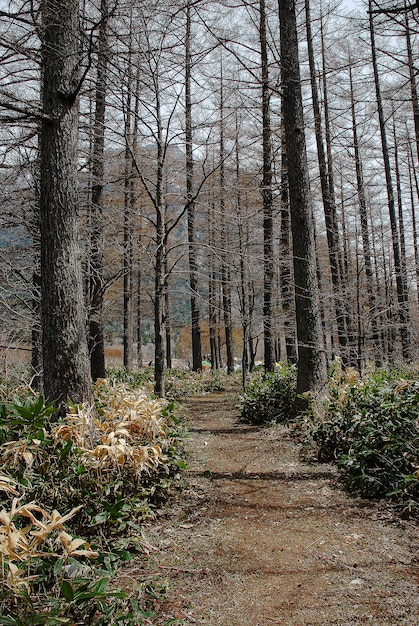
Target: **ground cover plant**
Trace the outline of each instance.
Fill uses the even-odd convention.
[[[344,471],[344,480],[350,489],[367,498],[390,498],[400,506],[404,515],[419,514],[419,383],[414,373],[379,370],[360,378],[353,372],[333,375],[330,380],[330,396],[325,419],[312,422],[309,428],[310,437],[314,442],[318,461],[335,461]]]
[[[175,412],[173,403],[153,398],[140,387],[131,387],[123,383],[98,381],[95,407],[69,405],[67,417],[57,422],[53,405],[44,404],[43,398],[20,390],[11,398],[4,394],[0,407],[0,455],[3,469],[0,481],[0,552],[2,557],[0,572],[0,624],[28,625],[33,624],[141,624],[147,613],[144,587],[140,585],[129,593],[113,588],[112,583],[120,564],[135,557],[142,548],[141,522],[149,515],[184,463],[181,454],[183,428]]]
[[[201,393],[207,393],[225,390],[230,385],[232,381],[236,382],[238,376],[231,376],[222,370],[206,370],[199,372],[178,368],[180,369],[168,369],[165,373],[165,387],[166,397],[173,400],[183,396],[188,396]],[[128,371],[123,368],[115,368],[109,368],[107,373],[110,381],[115,382],[121,382],[133,386],[140,385],[145,388],[151,393],[153,389],[153,368],[145,368],[132,371]]]
[[[262,370],[257,370],[253,373],[252,381],[245,389],[244,393],[240,396],[239,405],[242,419],[247,422],[252,424],[275,423],[286,423],[291,419],[292,413],[292,409],[295,398],[296,390],[296,370],[294,366],[289,365],[281,365],[273,372],[266,373]]]
[[[392,371],[380,370],[368,373],[361,378],[355,370],[342,371],[339,363],[335,363],[329,374],[329,398],[322,418],[308,412],[301,418],[306,446],[311,448],[314,458],[321,462],[335,462],[342,468],[344,481],[351,490],[366,498],[387,498],[399,506],[404,516],[419,515],[419,383],[415,372]],[[294,367],[283,366],[273,373],[258,372],[240,399],[241,418],[252,424],[275,423],[286,423],[292,420],[292,407],[296,392]]]

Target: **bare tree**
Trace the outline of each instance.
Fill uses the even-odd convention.
[[[79,6],[78,0],[69,0],[65,3],[58,3],[54,0],[45,0],[42,5],[43,34],[42,47],[42,59],[43,95],[40,155],[40,221],[41,243],[41,294],[42,310],[44,393],[48,400],[83,402],[91,400],[91,383],[86,331],[86,315],[84,303],[78,218],[77,181],[78,157],[78,96],[81,85]]]
[[[312,208],[311,204],[304,127],[295,7],[293,0],[280,0],[280,26],[283,98],[283,114],[286,143],[293,252],[298,352],[297,396],[295,404],[295,412],[306,410],[308,399],[301,395],[309,391],[316,395],[318,401],[327,391],[326,359],[323,340],[316,269],[316,257]]]

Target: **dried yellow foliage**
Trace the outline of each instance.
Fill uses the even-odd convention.
[[[31,560],[42,557],[65,558],[72,556],[85,556],[89,558],[94,558],[98,556],[97,552],[93,551],[85,540],[73,537],[63,530],[64,524],[80,510],[81,506],[74,508],[67,514],[62,516],[56,509],[51,513],[34,503],[21,504],[19,498],[14,498],[9,511],[3,508],[0,512],[0,552],[3,566],[0,570],[0,576],[11,590],[16,592],[23,587],[29,592],[31,582],[37,579],[36,575],[30,575]],[[62,530],[57,538],[56,543],[58,550],[52,550],[50,541],[51,535],[58,530]],[[0,476],[0,484],[7,484],[7,477]],[[27,517],[29,523],[24,525]]]
[[[160,446],[157,442],[158,438],[164,435],[165,422],[162,413],[168,404],[165,400],[151,399],[143,389],[133,390],[122,384],[111,387],[104,380],[100,380],[96,386],[97,397],[101,405],[101,419],[94,415],[92,408],[85,405],[72,407],[66,417],[66,423],[56,427],[53,434],[56,439],[72,440],[83,453],[82,462],[88,468],[104,471],[121,468],[127,465],[132,471],[134,476],[139,478],[142,472],[153,470],[166,460]]]

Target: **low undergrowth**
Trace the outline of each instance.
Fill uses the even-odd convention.
[[[325,418],[320,420],[308,412],[301,420],[306,444],[312,451],[314,458],[321,462],[335,462],[342,468],[344,480],[349,489],[366,498],[386,498],[397,504],[404,516],[419,516],[419,383],[415,372],[391,371],[377,371],[360,378],[353,369],[343,373],[339,366],[335,366],[329,377],[329,389],[330,395],[325,411]],[[293,367],[283,366],[272,374],[257,373],[240,400],[241,417],[246,421],[254,424],[271,423],[288,423],[292,417],[292,408],[296,391],[296,374]]]
[[[142,521],[153,514],[153,508],[165,494],[184,463],[182,453],[183,428],[175,412],[174,404],[153,398],[142,389],[119,383],[100,381],[97,386],[95,407],[69,406],[66,418],[56,422],[53,405],[44,404],[43,397],[25,394],[21,388],[12,399],[4,397],[0,405],[0,457],[3,469],[0,481],[0,552],[2,556],[0,567],[0,624],[22,626],[33,624],[141,624],[149,614],[147,607],[148,586],[140,584],[128,592],[113,588],[112,582],[121,563],[133,559],[144,547],[141,528]]]
[[[330,380],[330,398],[327,408],[326,418],[322,421],[309,422],[308,431],[310,438],[314,443],[317,459],[322,462],[335,461],[343,470],[344,481],[351,490],[366,498],[389,498],[399,506],[404,516],[419,515],[419,381],[408,372],[392,371],[378,371],[360,378],[352,372],[332,376]]]
[[[239,401],[239,406],[242,419],[247,422],[252,424],[275,423],[287,423],[290,419],[296,392],[296,367],[283,365],[274,372],[270,372],[266,373],[260,370],[253,373],[252,377],[252,381],[246,388]]]
[[[208,370],[197,373],[190,370],[178,369],[169,369],[165,371],[165,382],[166,398],[173,400],[178,398],[196,394],[207,393],[225,390],[232,382],[238,380],[236,376],[230,376],[225,372],[221,370]],[[146,368],[132,371],[128,371],[123,368],[110,368],[107,373],[109,380],[126,384],[133,386],[141,385],[151,393],[153,389],[153,372],[152,368]]]

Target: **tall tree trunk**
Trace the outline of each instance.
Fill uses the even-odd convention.
[[[172,350],[171,327],[170,302],[169,287],[169,277],[167,261],[167,256],[166,254],[164,263],[165,267],[165,280],[164,303],[164,315],[165,337],[166,361],[166,367],[171,370],[172,367]]]
[[[375,88],[383,157],[386,183],[387,198],[391,229],[394,262],[396,278],[396,286],[398,305],[398,316],[400,324],[400,329],[402,348],[402,356],[405,361],[410,360],[409,311],[406,280],[403,275],[400,248],[400,240],[397,222],[389,153],[385,126],[385,122],[379,78],[374,28],[372,8],[372,0],[369,0],[369,18],[371,49]]]
[[[92,392],[86,331],[86,314],[84,302],[78,217],[77,179],[78,159],[78,95],[80,76],[80,50],[79,5],[78,0],[69,0],[64,3],[58,3],[54,0],[45,0],[42,5],[43,32],[42,51],[43,86],[42,121],[40,151],[40,222],[41,244],[41,293],[42,311],[44,392],[46,399],[64,402],[69,398],[75,402],[91,402]]]
[[[419,106],[418,93],[416,79],[417,70],[414,64],[409,22],[409,16],[407,10],[405,13],[405,23],[406,43],[408,60],[409,74],[411,93],[414,122],[417,156],[419,165]]]
[[[407,275],[406,241],[404,225],[403,205],[400,168],[399,158],[398,141],[396,131],[396,126],[395,113],[393,109],[393,131],[394,153],[394,169],[396,181],[397,202],[398,214],[398,220],[400,244],[400,248],[401,268],[405,292],[405,296],[408,302],[408,291],[407,282],[408,284]]]
[[[349,60],[350,96],[351,103],[352,131],[354,149],[356,176],[358,201],[361,225],[361,231],[363,247],[363,254],[366,278],[369,308],[370,312],[370,320],[375,362],[378,367],[382,365],[381,352],[378,332],[377,321],[376,300],[373,279],[373,274],[369,233],[367,209],[363,172],[358,136],[355,105],[351,60]]]
[[[248,345],[250,329],[249,300],[247,290],[248,284],[246,266],[246,245],[248,242],[248,229],[244,228],[244,220],[242,202],[242,196],[240,186],[240,161],[239,128],[238,117],[236,110],[235,119],[235,132],[236,136],[235,143],[235,172],[236,194],[236,205],[238,224],[239,254],[240,264],[240,284],[239,293],[243,335],[242,356],[242,386],[246,386],[247,375],[249,370],[249,360]]]
[[[315,394],[317,403],[327,394],[327,381],[326,360],[322,330],[319,296],[316,272],[316,256],[313,215],[310,196],[308,169],[305,140],[296,18],[294,0],[280,0],[280,27],[283,99],[283,114],[287,153],[290,208],[293,248],[298,354],[297,397],[294,410],[299,413],[307,408],[308,399],[300,394],[311,392]]]
[[[143,367],[143,350],[142,327],[142,272],[140,267],[137,272],[137,367],[139,368]]]
[[[217,293],[216,284],[217,286],[216,272],[215,237],[215,208],[212,200],[209,210],[209,257],[208,261],[209,269],[208,292],[208,318],[210,347],[211,369],[215,370],[219,368],[217,345]]]
[[[195,239],[195,203],[193,197],[193,183],[194,175],[192,117],[191,84],[191,0],[188,0],[186,7],[185,65],[185,128],[186,150],[186,185],[188,212],[188,242],[191,316],[192,352],[192,371],[200,371],[202,367],[202,355],[198,285],[198,274],[197,251]]]
[[[318,92],[311,26],[311,21],[309,0],[305,0],[306,24],[311,86],[317,151],[322,195],[325,219],[329,258],[334,296],[334,305],[340,350],[343,364],[348,366],[350,362],[348,335],[346,324],[346,316],[342,290],[342,277],[341,254],[336,206],[333,189],[330,184],[329,175],[323,141],[321,115]]]
[[[165,394],[164,366],[165,362],[164,345],[164,310],[165,276],[166,242],[165,213],[165,205],[163,199],[163,177],[165,156],[163,142],[163,126],[161,116],[161,106],[159,78],[157,69],[155,78],[156,86],[156,104],[155,112],[157,124],[157,159],[155,205],[156,216],[155,223],[155,242],[156,246],[155,261],[154,318],[155,342],[154,389],[156,395],[163,398]]]
[[[221,69],[220,100],[220,166],[219,170],[220,176],[220,203],[221,225],[221,277],[224,325],[226,351],[227,373],[231,375],[234,371],[234,360],[232,340],[231,290],[231,277],[230,266],[228,261],[229,237],[229,231],[226,218],[225,195],[225,157],[224,136],[225,132],[224,125],[224,103],[223,80],[222,67]]]
[[[107,38],[108,16],[108,0],[101,0],[101,21],[99,34],[95,99],[95,110],[93,134],[92,167],[92,179],[90,233],[89,300],[90,307],[89,314],[89,342],[91,374],[94,381],[100,378],[105,378],[105,357],[103,327],[103,307],[104,287],[103,264],[103,209],[104,169],[104,151],[107,75],[108,53]]]
[[[408,151],[408,163],[409,177],[410,199],[413,244],[415,264],[416,286],[418,308],[419,306],[419,248],[416,217],[415,206],[415,194],[414,181],[416,186],[417,196],[419,200],[419,186],[416,171],[413,165],[413,153],[411,145],[409,140]]]
[[[294,307],[292,306],[293,294],[293,289],[291,279],[290,218],[288,183],[287,161],[284,128],[282,121],[281,128],[281,211],[280,258],[280,281],[281,301],[284,320],[285,347],[286,353],[286,360],[292,363],[297,363]]]
[[[273,270],[273,205],[272,182],[272,157],[271,138],[270,101],[269,71],[268,56],[266,12],[265,0],[260,0],[259,5],[260,16],[259,29],[261,60],[262,115],[262,141],[263,163],[262,188],[261,189],[263,201],[263,242],[264,264],[263,311],[264,355],[264,363],[265,371],[272,371],[275,365],[273,347],[273,316],[272,312]]]
[[[133,73],[132,46],[130,41],[129,46],[130,49],[128,58],[127,79],[127,89],[125,105],[125,152],[124,159],[125,163],[124,184],[123,242],[123,361],[124,367],[128,370],[133,369],[134,357],[133,348],[134,344],[133,315],[133,219],[131,211],[131,179],[133,175],[133,166],[132,143],[133,138],[132,125],[132,107]]]

